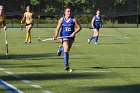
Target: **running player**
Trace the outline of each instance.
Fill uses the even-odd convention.
[[[98,44],[99,30],[101,25],[101,27],[103,27],[102,20],[100,15],[100,11],[98,9],[95,16],[94,15],[91,22],[91,26],[92,26],[94,32],[93,37],[92,35],[89,39],[88,37],[88,42],[89,44],[91,40],[94,39],[94,44]]]
[[[76,33],[78,33],[81,29],[81,27],[79,23],[76,18],[72,17],[71,14],[71,8],[67,6],[66,6],[64,10],[64,16],[59,19],[57,27],[55,33],[54,39],[58,37],[59,31],[61,27],[60,36],[65,38],[62,39],[62,47],[61,45],[59,46],[57,55],[60,56],[63,51],[64,54],[63,56],[64,60],[65,70],[66,70],[70,71],[71,69],[69,67],[69,52],[71,48],[75,38]],[[77,28],[78,29],[75,29],[75,25]],[[70,36],[71,37],[66,37],[66,36]]]
[[[4,9],[2,5],[0,5],[0,31],[2,26],[3,28],[4,26],[4,30],[8,29],[7,28],[6,26],[4,13]]]
[[[25,12],[23,17],[21,21],[21,23],[25,22],[26,26],[26,38],[25,43],[31,43],[31,29],[33,25],[33,13],[31,11],[30,6],[27,6],[26,8],[26,12]]]

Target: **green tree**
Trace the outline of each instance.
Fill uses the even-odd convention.
[[[40,0],[30,0],[30,2],[32,5],[36,5],[40,3]]]

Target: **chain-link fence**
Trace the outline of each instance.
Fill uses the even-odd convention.
[[[97,9],[100,9],[103,21],[105,27],[140,27],[139,25],[140,23],[140,0],[122,0],[125,1],[123,5],[123,1],[122,3],[117,3],[115,2],[109,4],[111,2],[115,0],[105,0],[107,1],[100,0],[104,2],[103,3],[99,2],[101,3],[97,6],[95,5],[99,3],[91,3],[87,6],[92,6],[93,10],[91,11],[86,10],[88,11],[81,12],[81,8],[80,10],[77,6],[79,5],[76,3],[71,5],[73,13],[73,14],[79,21],[83,28],[84,27],[90,27],[90,23],[93,16],[94,16]],[[45,7],[46,4],[49,4],[47,3],[42,3],[37,6],[36,5],[33,9],[34,15],[35,13],[34,20],[34,27],[56,27],[58,19],[62,16],[62,14],[64,3],[63,3],[60,5],[59,6],[57,12],[46,12],[46,13],[42,11],[43,7]],[[13,12],[13,10],[11,9],[7,12],[5,12],[6,16],[6,22],[8,27],[20,27],[20,21],[22,18],[24,10],[20,11],[20,9],[17,10],[19,11]],[[25,4],[27,3],[23,2],[24,3],[24,7],[27,5]],[[107,8],[107,3],[108,5],[109,3],[108,7]],[[12,8],[11,6],[10,8]]]

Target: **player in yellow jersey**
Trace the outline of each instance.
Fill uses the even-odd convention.
[[[31,29],[33,25],[33,13],[31,11],[30,6],[27,6],[26,8],[26,12],[25,12],[23,17],[21,21],[21,23],[25,22],[26,26],[26,32],[27,30],[26,34],[26,38],[25,43],[31,43]]]
[[[1,4],[0,7],[0,31],[3,26],[5,31],[7,29],[5,21],[4,10],[3,6]]]

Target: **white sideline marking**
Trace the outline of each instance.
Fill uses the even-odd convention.
[[[24,73],[31,74],[40,74],[42,72],[15,72],[18,74],[26,74]]]
[[[37,85],[31,85],[32,87],[37,88],[43,88],[41,86]]]
[[[5,69],[0,67],[0,70],[5,70]]]
[[[13,72],[7,71],[3,71],[7,74],[11,74],[9,75],[15,74]]]
[[[21,78],[21,76],[17,75],[12,72],[8,71],[4,71],[5,73],[11,75],[16,78]]]
[[[128,36],[122,37],[124,36],[112,35],[102,34],[99,36],[103,37],[102,36],[110,37],[121,38],[130,38]]]
[[[32,81],[26,80],[20,80],[24,83],[30,83]]]
[[[1,79],[0,78],[0,82],[1,82],[5,85],[3,86],[7,86],[16,91],[16,93],[25,93],[23,92],[10,84],[6,82]]]
[[[99,73],[101,72],[104,73],[102,72],[106,73],[110,73],[112,71],[106,70],[89,70],[85,71],[87,70],[83,71],[78,70],[73,72],[86,72],[95,73]]]
[[[107,72],[107,73],[112,71],[82,71],[85,72],[94,72],[92,73],[96,72],[94,73],[99,72]]]
[[[21,91],[15,87],[9,84],[4,81],[3,82],[0,78],[0,82],[4,83],[6,87],[7,86],[11,88],[11,89],[17,91],[16,93],[25,93]],[[8,74],[16,78],[23,78],[21,76],[17,75],[12,72],[8,71],[4,71],[5,69],[0,67],[0,70],[2,70],[7,74]],[[30,86],[33,86],[31,87],[38,88],[43,88],[40,86],[35,84]],[[30,83],[32,81],[26,80],[20,80],[24,83]],[[46,90],[48,91],[43,91],[43,93],[53,93],[53,92]]]
[[[100,34],[100,36],[115,36],[117,35],[113,35],[109,34],[111,35],[107,34]]]
[[[123,37],[126,38],[130,38],[128,37]]]
[[[102,55],[94,54],[72,54],[75,56],[100,56]]]
[[[43,93],[52,93],[54,92],[48,91],[43,91]]]
[[[16,45],[19,46],[26,46],[24,45]],[[33,45],[36,46],[40,46],[38,45]],[[17,47],[13,47],[11,48],[15,48]],[[28,43],[27,42],[27,44],[28,44]]]

